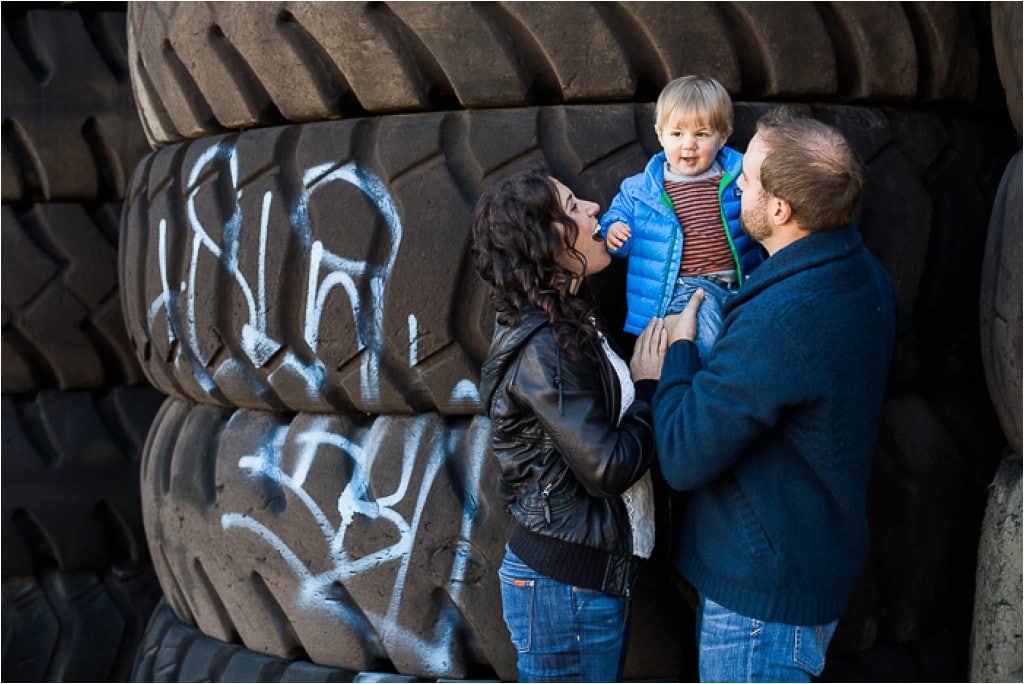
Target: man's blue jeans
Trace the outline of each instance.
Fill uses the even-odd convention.
[[[701,276],[685,276],[677,279],[672,295],[666,310],[666,315],[681,313],[698,289],[703,289],[706,295],[698,312],[697,337],[695,342],[702,366],[706,367],[710,351],[719,335],[722,325],[722,311],[729,297],[735,294],[736,289],[730,289],[715,280]]]
[[[616,596],[559,582],[537,573],[507,549],[499,572],[504,618],[517,652],[519,682],[612,682],[621,678],[628,628],[629,598]]]
[[[799,626],[759,621],[736,613],[702,596],[698,606],[699,674],[702,682],[810,682],[812,677],[820,675],[824,667],[827,648],[837,626],[837,621],[817,626]]]

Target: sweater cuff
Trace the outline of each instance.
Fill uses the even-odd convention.
[[[657,389],[658,381],[652,379],[638,380],[634,385],[635,395],[636,399],[650,403]]]
[[[662,374],[664,378],[666,371],[670,371],[674,375],[682,376],[687,379],[691,379],[701,367],[699,356],[694,342],[687,340],[681,340],[672,344],[667,351]]]

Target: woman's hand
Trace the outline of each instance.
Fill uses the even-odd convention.
[[[678,314],[667,316],[664,320],[667,337],[667,347],[677,342],[683,340],[694,342],[696,338],[697,330],[697,315],[704,298],[704,289],[698,289],[693,295],[684,310]]]
[[[668,346],[664,319],[652,318],[636,342],[630,365],[633,382],[650,379],[657,381],[660,377],[663,363]]]

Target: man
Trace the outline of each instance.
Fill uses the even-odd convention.
[[[863,188],[862,164],[840,133],[819,122],[774,112],[760,121],[743,161],[741,218],[745,229],[770,255],[725,307],[722,332],[702,369],[694,343],[699,296],[681,314],[665,319],[669,346],[653,406],[659,461],[665,479],[674,489],[691,492],[683,518],[677,567],[699,592],[700,673],[702,681],[808,681],[823,670],[826,649],[865,559],[868,545],[866,497],[870,465],[896,333],[895,295],[890,280],[849,223]]]

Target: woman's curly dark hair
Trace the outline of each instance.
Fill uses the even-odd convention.
[[[478,274],[490,287],[490,295],[499,323],[511,326],[518,324],[520,315],[526,308],[535,308],[545,312],[553,329],[558,346],[572,358],[582,348],[587,356],[592,356],[588,345],[580,344],[584,340],[594,340],[598,330],[592,306],[586,300],[570,292],[573,281],[578,276],[558,262],[559,255],[565,253],[580,261],[586,270],[586,257],[574,248],[579,235],[579,227],[562,208],[555,185],[547,169],[536,167],[503,178],[482,195],[475,208],[473,230],[473,253]],[[560,224],[564,230],[558,231],[554,224]]]

